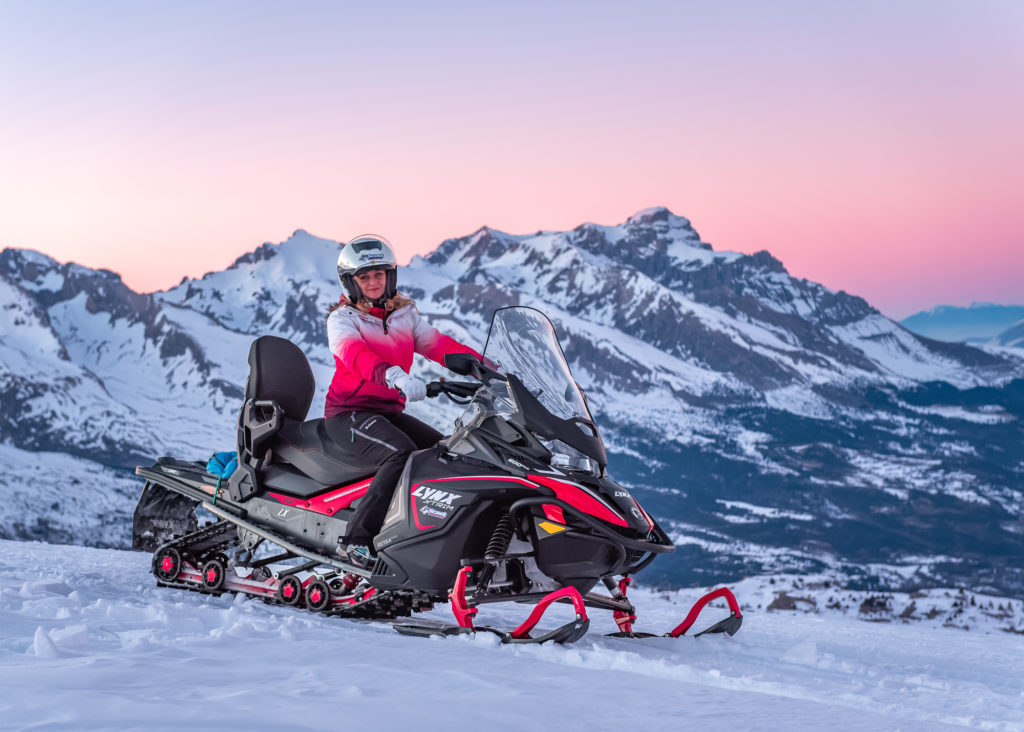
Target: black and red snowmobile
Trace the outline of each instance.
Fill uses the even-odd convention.
[[[606,450],[582,392],[573,379],[549,319],[533,308],[509,307],[494,312],[482,361],[464,353],[447,356],[446,367],[474,382],[437,381],[428,385],[429,396],[444,395],[467,406],[448,438],[409,457],[374,545],[377,557],[369,568],[352,565],[336,550],[356,503],[365,492],[375,469],[345,452],[346,436],[328,419],[305,420],[314,391],[314,376],[302,351],[289,341],[269,335],[256,339],[249,352],[250,373],[238,422],[238,468],[224,478],[207,471],[206,464],[164,458],[136,472],[147,480],[135,514],[135,547],[154,552],[152,569],[160,585],[218,594],[228,591],[347,617],[394,619],[431,608],[434,602],[450,601],[456,625],[408,621],[395,623],[396,630],[410,635],[457,634],[483,630],[498,633],[505,642],[574,642],[588,630],[587,607],[612,611],[621,636],[634,636],[635,611],[625,593],[632,575],[675,547],[663,530],[626,489],[608,478]],[[479,605],[502,601],[537,603],[527,620],[510,632],[473,626]],[[703,632],[735,634],[743,619],[731,591],[721,588],[702,597],[669,636],[686,634],[705,605],[718,597],[726,600],[732,613]],[[572,603],[576,619],[551,631],[530,637],[546,608],[553,602]],[[214,520],[200,528],[196,513],[200,505]],[[608,594],[593,591],[602,583]]]

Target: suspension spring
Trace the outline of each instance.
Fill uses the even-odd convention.
[[[505,514],[499,521],[493,530],[492,535],[485,552],[484,559],[496,559],[504,555],[511,541],[513,534],[512,520],[509,514]]]
[[[497,564],[496,560],[504,555],[511,541],[513,534],[512,520],[510,515],[506,514],[498,522],[493,531],[484,556],[485,563],[476,578],[476,586],[474,597],[484,596],[496,569]]]

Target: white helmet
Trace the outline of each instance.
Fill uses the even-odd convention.
[[[338,258],[337,265],[339,281],[351,301],[356,302],[363,296],[355,278],[356,274],[371,270],[384,270],[386,274],[386,285],[384,299],[390,299],[397,294],[397,275],[395,254],[390,242],[384,237],[371,234],[356,237],[343,246]]]

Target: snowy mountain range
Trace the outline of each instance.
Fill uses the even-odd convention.
[[[939,340],[955,342],[982,343],[1012,347],[1024,347],[1024,305],[1002,305],[987,303],[974,303],[968,307],[942,305],[913,315],[900,321],[901,325],[920,335]]]
[[[680,549],[649,567],[642,579],[678,585],[731,580],[768,572],[833,572],[861,589],[954,586],[1024,596],[1024,463],[1020,456],[1024,410],[1024,358],[1012,352],[929,340],[888,319],[862,299],[793,277],[767,251],[751,255],[713,251],[686,219],[659,208],[643,210],[617,226],[582,225],[571,231],[512,235],[486,228],[447,242],[400,270],[400,284],[433,325],[482,348],[491,312],[504,304],[532,304],[551,316],[577,379],[584,387],[610,450],[612,475],[629,485],[670,532]],[[134,293],[112,272],[56,262],[34,251],[7,249],[0,255],[0,485],[7,499],[0,513],[0,537],[72,540],[93,545],[124,546],[138,485],[130,468],[164,454],[204,460],[215,450],[231,449],[251,338],[269,332],[298,342],[310,358],[319,385],[311,416],[318,416],[333,366],[326,344],[323,312],[340,295],[334,272],[339,244],[299,231],[282,244],[264,244],[225,269],[156,294]],[[432,401],[412,405],[409,411],[443,429],[459,415],[456,406]],[[443,368],[420,361],[416,368],[425,376],[445,375]]]

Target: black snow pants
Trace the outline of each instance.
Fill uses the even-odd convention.
[[[332,432],[336,434],[340,432],[348,437],[344,446],[354,454],[361,456],[371,463],[380,466],[347,527],[344,543],[372,546],[372,539],[379,532],[398,481],[410,452],[431,447],[444,436],[424,422],[403,413],[385,414],[369,412],[350,412],[331,418],[334,422]]]

